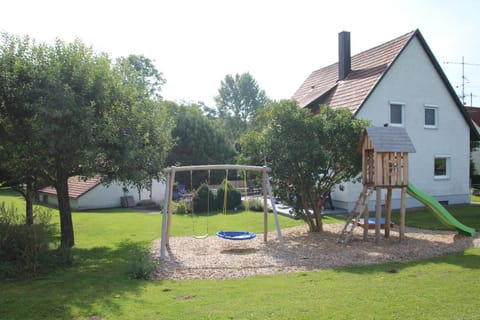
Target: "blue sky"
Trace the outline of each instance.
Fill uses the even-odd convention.
[[[163,89],[163,96],[168,100],[202,101],[211,106],[223,78],[228,74],[250,72],[268,96],[274,99],[289,98],[312,71],[335,62],[338,56],[337,47],[338,33],[343,30],[351,32],[352,55],[419,28],[453,86],[461,94],[462,72],[461,60],[473,65],[465,65],[465,86],[466,102],[470,105],[470,93],[474,104],[480,107],[480,20],[480,0],[440,0],[366,1],[275,0],[200,0],[150,0],[123,1],[95,0],[72,1],[66,0],[17,0],[2,1],[0,15],[0,30],[13,34],[30,36],[38,41],[51,42],[57,37],[66,41],[78,38],[98,51],[109,53],[113,57],[142,54],[154,61],[156,66],[165,76],[167,82]]]

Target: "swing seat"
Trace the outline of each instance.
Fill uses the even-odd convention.
[[[196,239],[205,239],[209,236],[208,233],[207,234],[201,235],[193,235],[193,238]]]
[[[248,240],[252,239],[256,237],[256,234],[252,232],[244,231],[219,231],[215,234],[219,237],[228,240]]]

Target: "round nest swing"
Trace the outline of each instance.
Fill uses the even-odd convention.
[[[256,237],[256,234],[252,232],[244,231],[219,231],[215,234],[219,237],[228,240],[248,240],[252,239]]]

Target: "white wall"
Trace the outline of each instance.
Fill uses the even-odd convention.
[[[72,210],[83,210],[121,207],[121,199],[125,194],[123,190],[123,184],[116,182],[109,185],[101,184],[92,189],[77,199],[70,199],[70,203]],[[153,180],[151,191],[143,188],[140,193],[140,199],[138,189],[133,186],[127,186],[128,191],[127,195],[132,196],[136,206],[140,200],[150,200],[156,204],[160,204],[164,199],[165,187],[165,183],[161,181]],[[57,196],[41,194],[40,197],[40,201],[48,204],[49,205],[58,206]]]
[[[86,193],[78,199],[78,210],[102,208],[112,208],[121,206],[121,199],[125,194],[123,190],[123,184],[115,182],[110,185],[100,185]],[[145,189],[138,190],[135,186],[127,186],[128,191],[126,194],[133,197],[136,206],[140,200],[148,200],[154,202],[155,204],[159,204],[164,200],[165,185],[162,181],[152,180],[152,185],[151,190]]]
[[[120,199],[124,194],[122,185],[118,183],[113,183],[110,185],[106,185],[102,184],[97,186],[81,196],[78,200],[78,205],[76,209],[77,210],[97,209],[102,208],[111,208],[120,207],[121,205]],[[137,196],[135,202],[137,202],[138,196]]]
[[[417,39],[415,38],[408,45],[378,85],[376,89],[358,112],[358,117],[371,120],[374,126],[382,126],[389,121],[389,108],[390,102],[400,102],[405,104],[405,127],[417,151],[409,155],[409,181],[423,191],[441,200],[448,200],[449,204],[469,202],[469,127],[446,88]],[[434,180],[434,155],[446,155],[450,157],[451,173],[449,178],[444,180]],[[339,201],[338,205],[347,208],[343,202],[347,202],[350,209],[356,200],[361,189],[361,184],[347,186],[345,193],[334,192],[332,198]],[[438,107],[438,129],[424,129],[424,105],[433,105]],[[421,204],[412,199],[407,199],[407,206],[418,206]],[[398,203],[399,193],[395,191],[392,203],[394,207]]]

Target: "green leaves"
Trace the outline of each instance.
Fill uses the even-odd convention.
[[[321,227],[321,215],[316,220],[310,217],[308,208],[312,208],[316,215],[319,211],[318,200],[338,185],[354,179],[361,170],[361,157],[356,151],[362,130],[368,124],[364,121],[356,118],[346,109],[332,109],[327,106],[321,106],[318,114],[312,114],[310,110],[300,109],[294,101],[282,101],[272,104],[255,118],[256,128],[242,138],[242,158],[252,164],[263,165],[265,160],[272,169],[272,177],[278,193],[286,202],[291,204],[309,222],[312,231]]]
[[[232,75],[227,75],[221,83],[221,86],[215,99],[220,119],[222,120],[225,128],[229,134],[229,138],[233,141],[238,141],[240,136],[246,132],[248,123],[256,114],[256,113],[267,105],[268,99],[264,91],[260,89],[255,79],[248,73],[244,73],[240,75],[236,74],[234,78]]]
[[[184,106],[179,106],[173,103],[169,103],[168,105],[170,116],[174,117],[176,124],[172,134],[176,141],[176,143],[169,156],[167,163],[171,165],[217,164],[232,161],[234,157],[234,152],[232,147],[219,128],[215,126],[213,121],[208,119],[196,105]]]
[[[164,80],[149,59],[139,55],[118,59],[115,63],[106,55],[86,46],[78,39],[69,44],[58,39],[51,45],[34,43],[27,38],[23,39],[3,34],[0,46],[0,129],[1,152],[0,173],[20,186],[39,177],[56,187],[66,186],[67,178],[76,175],[89,176],[101,174],[107,181],[115,179],[141,186],[150,185],[152,178],[159,178],[166,156],[172,145],[170,134],[173,124],[161,103],[158,93]],[[71,225],[67,191],[62,189],[64,207],[60,206],[61,216]],[[62,243],[73,243],[73,228],[71,241],[64,241],[62,223]]]

